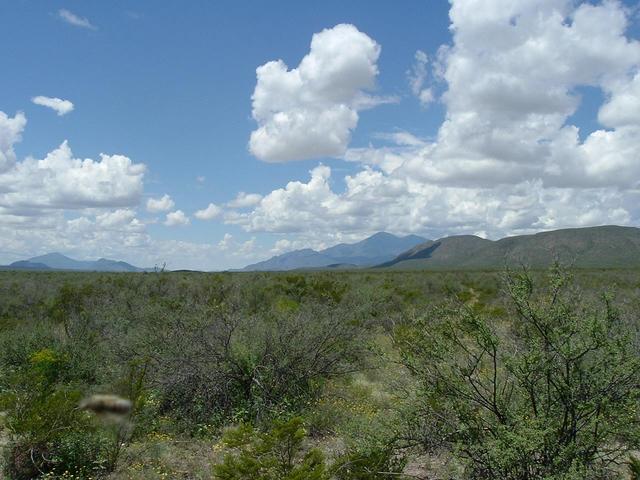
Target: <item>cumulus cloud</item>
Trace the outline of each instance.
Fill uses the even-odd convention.
[[[323,166],[318,166],[310,172],[311,180],[307,183],[297,181],[289,182],[285,188],[276,190],[264,197],[253,211],[232,217],[226,217],[227,222],[245,226],[248,231],[267,231],[300,232],[308,230],[326,230],[326,225],[322,225],[340,216],[341,212],[333,208],[337,206],[337,196],[331,191],[328,181],[331,172],[329,167]]]
[[[294,250],[293,245],[295,244],[290,239],[283,238],[276,241],[271,251],[272,255],[277,255]]]
[[[450,12],[455,43],[444,55],[444,77],[449,88],[444,96],[447,114],[433,151],[428,153],[424,161],[414,162],[414,168],[431,181],[493,183],[497,180],[509,183],[535,178],[560,186],[591,185],[605,186],[614,179],[598,172],[604,166],[599,157],[592,154],[603,132],[593,132],[584,143],[580,142],[576,128],[566,122],[578,107],[580,98],[573,91],[582,84],[601,88],[614,107],[620,95],[633,95],[632,74],[640,62],[640,47],[637,41],[626,38],[627,17],[622,6],[614,1],[598,5],[582,4],[573,10],[565,1],[526,2],[485,1],[480,9],[471,1],[455,1]],[[615,150],[621,153],[629,150],[624,142],[633,141],[634,132],[611,131],[607,141],[616,143]],[[636,173],[637,157],[627,155],[617,161],[620,175]],[[609,127],[622,127],[606,109],[599,117],[610,120]],[[626,114],[626,122],[633,119]]]
[[[230,242],[227,251],[215,244],[171,239],[154,239],[145,230],[145,224],[136,218],[134,209],[118,209],[94,213],[86,213],[69,218],[62,212],[56,211],[45,217],[17,217],[9,218],[0,214],[0,265],[48,252],[59,251],[79,259],[96,259],[102,257],[124,260],[136,266],[145,267],[162,266],[165,262],[168,269],[189,268],[201,270],[242,267],[260,255],[260,251],[255,243],[243,247],[244,242]]]
[[[10,216],[0,214],[0,236],[3,240],[0,252],[0,264],[48,252],[59,251],[72,253],[76,258],[91,258],[108,257],[120,259],[139,265],[141,261],[141,254],[150,248],[151,241],[142,222],[135,218],[135,211],[128,209],[119,209],[114,211],[108,210],[101,213],[83,215],[69,218],[61,211],[52,211],[47,216],[33,217]]]
[[[168,213],[164,222],[164,225],[169,226],[184,226],[189,225],[190,221],[189,219],[182,210],[176,210],[176,211]]]
[[[227,206],[234,208],[245,208],[253,206],[259,203],[262,198],[261,194],[251,193],[239,192],[235,199],[227,203]]]
[[[165,194],[160,198],[150,198],[147,200],[146,207],[148,211],[153,213],[164,212],[171,210],[175,205],[175,203],[169,195]]]
[[[143,222],[136,218],[136,210],[142,193],[145,166],[134,162],[126,156],[101,154],[98,160],[75,158],[66,141],[41,159],[29,157],[22,160],[17,159],[12,146],[19,141],[27,120],[20,112],[12,118],[0,111],[0,246],[0,256],[7,262],[50,251],[76,252],[79,258],[94,258],[113,254],[119,258],[129,258],[127,252],[134,248],[148,248],[150,241]]]
[[[601,107],[598,113],[598,119],[604,127],[614,128],[640,125],[640,72],[636,72],[636,74],[630,78],[613,83],[611,87],[610,96],[609,100]]]
[[[66,9],[60,9],[58,12],[58,17],[66,23],[77,27],[95,30],[97,29],[87,18],[79,16],[70,11]]]
[[[22,133],[26,125],[26,118],[23,113],[19,112],[12,118],[0,110],[0,174],[12,167],[15,163],[16,159],[15,153],[13,149],[14,144],[20,141]]]
[[[51,251],[61,251],[80,259],[93,259],[101,257],[120,259],[139,266],[162,265],[165,261],[173,268],[193,268],[240,267],[256,255],[256,241],[230,243],[231,252],[225,252],[215,244],[153,239],[146,230],[146,222],[137,218],[146,167],[124,156],[102,154],[97,160],[76,158],[66,141],[41,159],[35,158],[17,159],[13,147],[20,139],[27,122],[23,114],[19,113],[11,117],[0,110],[0,228],[0,265]],[[189,219],[182,211],[178,210],[167,215],[167,223],[173,225],[189,224]],[[171,198],[167,195],[156,200],[156,207],[173,203]]]
[[[101,154],[99,160],[74,158],[68,143],[64,141],[59,147],[46,155],[44,159],[28,158],[15,164],[9,169],[0,174],[0,212],[23,215],[39,215],[48,210],[57,209],[70,209],[122,207],[134,206],[138,204],[143,188],[143,179],[146,168],[143,164],[135,164],[127,156]]]
[[[204,209],[196,211],[194,214],[195,217],[201,220],[211,220],[220,216],[223,212],[222,208],[212,203],[208,203],[210,204]]]
[[[640,193],[634,192],[626,196],[620,196],[604,188],[582,190],[544,187],[540,181],[527,181],[511,185],[499,185],[493,188],[478,188],[443,186],[426,183],[405,176],[387,175],[380,171],[367,169],[345,179],[347,187],[343,193],[333,192],[329,183],[331,173],[329,167],[318,167],[311,172],[311,179],[307,182],[292,182],[266,196],[253,211],[226,219],[227,223],[239,225],[251,232],[266,232],[286,233],[316,241],[323,239],[328,243],[350,239],[358,239],[381,230],[403,233],[420,232],[432,238],[448,235],[487,231],[490,238],[564,227],[576,227],[607,223],[627,224],[639,215],[636,202],[640,201]]]
[[[433,63],[434,79],[444,83],[442,100],[447,112],[435,138],[427,142],[410,135],[389,134],[387,138],[395,145],[347,150],[344,159],[365,165],[362,171],[344,178],[344,192],[331,189],[331,170],[324,165],[312,170],[309,181],[294,181],[264,196],[253,210],[224,217],[228,223],[239,225],[249,232],[271,232],[332,238],[336,231],[363,235],[378,231],[419,232],[433,238],[442,235],[479,232],[492,237],[565,227],[612,223],[640,224],[640,42],[627,36],[628,14],[618,1],[576,4],[562,0],[524,0],[517,2],[502,0],[453,0],[450,13],[453,42],[436,52]],[[602,127],[592,132],[583,132],[571,122],[582,101],[577,92],[583,86],[601,89],[605,100],[597,115]],[[419,96],[426,85],[428,56],[419,54],[408,78],[413,92]]]
[[[144,232],[145,226],[141,221],[137,219],[135,211],[131,209],[119,209],[114,211],[110,211],[97,215],[95,221],[96,225],[106,230],[113,230],[133,232]]]
[[[37,105],[44,106],[52,109],[56,112],[58,116],[61,116],[71,112],[74,108],[74,104],[70,101],[54,97],[37,96],[32,98],[32,102]]]
[[[296,68],[291,69],[281,60],[271,61],[257,68],[257,82],[252,98],[252,115],[258,124],[258,129],[252,132],[249,144],[250,152],[260,159],[271,162],[281,162],[329,156],[334,157],[340,156],[345,152],[353,130],[359,121],[358,110],[374,106],[377,102],[363,92],[372,88],[378,73],[377,61],[380,54],[380,45],[352,25],[341,24],[313,35],[309,52]]]

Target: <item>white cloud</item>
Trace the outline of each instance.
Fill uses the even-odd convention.
[[[146,207],[148,211],[153,213],[164,212],[171,210],[175,205],[175,203],[167,193],[160,198],[156,199],[154,198],[150,198],[147,200]]]
[[[640,224],[640,61],[640,42],[626,37],[627,13],[620,3],[611,0],[597,5],[585,3],[577,5],[563,0],[524,0],[517,2],[502,0],[453,0],[451,10],[453,45],[439,49],[434,65],[434,79],[447,83],[442,100],[447,113],[435,139],[427,141],[396,133],[386,137],[397,145],[347,150],[345,159],[366,165],[362,171],[344,178],[346,188],[340,192],[331,189],[331,170],[323,165],[313,170],[309,182],[295,181],[266,195],[252,211],[225,216],[225,221],[251,232],[289,233],[301,238],[332,239],[337,231],[348,235],[370,233],[381,230],[422,233],[432,238],[447,234],[480,232],[492,238],[547,229],[612,223]],[[583,134],[570,122],[581,101],[575,90],[582,86],[600,88],[606,98],[597,118],[605,128]],[[425,88],[427,58],[420,56],[408,80],[418,96]]]
[[[428,57],[426,53],[418,49],[415,54],[415,62],[409,71],[407,71],[407,77],[411,91],[420,101],[421,105],[425,106],[434,101],[435,97],[431,88],[425,88],[424,86],[428,76],[428,72],[427,68],[428,64]]]
[[[389,133],[379,133],[373,134],[374,138],[385,140],[392,143],[396,145],[407,146],[419,147],[426,146],[427,142],[423,139],[418,137],[410,132],[400,130],[395,132]]]
[[[418,95],[418,98],[421,104],[421,105],[425,106],[434,101],[435,97],[431,88],[425,88],[420,91]]]
[[[235,253],[236,255],[240,255],[245,256],[250,255],[255,252],[254,251],[256,247],[256,239],[257,238],[253,237],[251,239],[246,241],[241,244],[239,248]]]
[[[143,188],[143,179],[146,167],[142,164],[135,164],[127,156],[100,154],[100,160],[74,158],[66,140],[56,149],[47,154],[45,158],[40,160],[31,158],[15,163],[13,167],[0,174],[0,212],[23,215],[42,215],[45,211],[55,209],[67,209],[76,210],[86,208],[128,207],[137,205]]]
[[[44,106],[52,109],[57,112],[57,115],[60,116],[67,114],[74,110],[74,105],[71,101],[62,99],[43,96],[37,96],[32,98],[32,102],[37,105]]]
[[[23,113],[19,112],[12,118],[0,110],[0,174],[9,169],[15,164],[16,160],[15,153],[13,149],[14,144],[20,141],[22,133],[26,125],[27,120]]]
[[[69,219],[60,212],[52,212],[50,216],[29,218],[17,217],[11,220],[0,214],[0,264],[5,264],[49,252],[59,251],[78,259],[95,259],[103,257],[126,261],[136,266],[145,267],[161,266],[166,262],[168,269],[187,268],[202,270],[242,267],[260,255],[264,256],[266,252],[259,252],[256,242],[250,243],[229,241],[229,248],[225,250],[214,244],[170,239],[166,240],[153,239],[145,230],[145,225],[134,217],[127,208],[95,214],[88,214]]]
[[[81,17],[66,9],[61,9],[57,12],[60,19],[69,24],[77,27],[95,30],[97,29],[86,17]]]
[[[225,233],[224,237],[222,238],[218,244],[219,249],[224,251],[228,250],[231,246],[233,241],[233,237],[230,233]]]
[[[598,120],[605,126],[611,128],[640,125],[640,72],[636,72],[636,74],[631,78],[616,82],[611,87],[610,98],[601,108],[598,113]]]
[[[136,257],[127,257],[131,249],[143,249],[149,247],[150,239],[146,232],[144,223],[137,219],[135,209],[139,203],[143,188],[143,180],[146,168],[125,156],[101,154],[99,160],[75,158],[66,140],[42,159],[29,157],[23,160],[16,160],[13,145],[19,141],[27,119],[20,113],[11,118],[0,110],[0,208],[0,257],[10,261],[52,251],[76,252],[79,258],[96,258],[102,256],[113,256],[137,261]]]
[[[226,217],[227,222],[245,226],[248,231],[267,231],[298,232],[308,230],[327,230],[321,226],[331,218],[341,214],[333,209],[336,196],[331,192],[328,182],[330,171],[329,167],[323,166],[318,166],[311,172],[311,179],[309,183],[295,182],[289,182],[285,188],[276,190],[264,197],[252,212],[241,214],[234,218]]]
[[[284,253],[302,249],[309,248],[316,250],[321,250],[330,246],[326,242],[319,240],[316,237],[310,236],[295,239],[283,238],[277,240],[269,251],[269,255],[279,255]],[[337,235],[330,244],[342,242],[343,240],[341,232],[335,232],[340,235],[340,239]],[[358,241],[363,238],[359,236],[356,238],[349,238],[345,235],[344,240],[347,241]]]
[[[262,198],[261,194],[251,193],[239,192],[235,199],[227,203],[227,206],[234,208],[245,208],[253,206],[259,203]]]
[[[96,216],[96,225],[106,230],[111,230],[135,232],[143,232],[145,228],[144,224],[136,218],[136,214],[134,210],[130,209],[117,209],[119,210],[105,212]]]
[[[294,250],[293,245],[295,243],[288,239],[284,238],[276,241],[273,248],[271,250],[272,255],[277,255]]]
[[[232,234],[228,233],[225,233],[222,239],[218,242],[217,247],[218,251],[223,252],[228,256],[238,257],[242,257],[242,266],[246,265],[246,260],[250,258],[255,258],[258,254],[256,237],[252,237],[248,240],[241,242],[236,241]]]
[[[404,164],[405,159],[396,148],[382,147],[383,148],[366,147],[364,148],[352,148],[347,150],[344,157],[345,161],[356,162],[366,165],[375,166],[387,173],[390,173]]]
[[[253,211],[227,219],[227,223],[239,225],[251,232],[271,232],[292,234],[318,242],[322,239],[329,243],[340,240],[335,233],[359,239],[364,235],[384,230],[400,233],[420,232],[431,238],[452,234],[482,231],[479,226],[486,227],[490,237],[497,238],[506,235],[573,226],[583,226],[608,223],[627,224],[639,216],[640,193],[635,192],[625,197],[603,188],[586,190],[544,187],[540,181],[495,186],[491,188],[479,188],[440,186],[421,182],[402,175],[389,175],[370,169],[345,178],[347,187],[344,193],[337,194],[329,186],[330,171],[329,167],[318,167],[311,172],[311,179],[308,183],[291,182],[283,189],[279,189],[266,196]]]
[[[196,211],[194,214],[195,217],[201,220],[210,220],[219,217],[223,212],[222,208],[212,203],[208,203],[210,204],[204,209]]]
[[[428,54],[420,50],[417,50],[414,57],[415,61],[411,69],[407,72],[407,76],[411,90],[417,96],[422,89],[427,77]]]
[[[128,209],[122,209],[94,215],[88,214],[69,219],[60,211],[55,211],[46,216],[36,217],[14,217],[13,221],[0,213],[0,236],[3,240],[0,254],[7,262],[48,252],[57,251],[73,253],[75,258],[86,259],[104,257],[122,259],[137,265],[145,266],[140,255],[150,247],[151,240],[145,231],[144,224],[135,218],[134,212]]]
[[[370,107],[377,102],[367,97],[363,90],[372,88],[378,71],[377,62],[381,47],[372,39],[352,25],[341,24],[313,35],[309,53],[303,58],[298,67],[290,70],[282,60],[268,62],[257,69],[257,82],[252,98],[252,114],[258,125],[258,129],[252,132],[249,144],[250,151],[258,158],[272,162],[282,162],[328,156],[341,156],[346,150],[352,131],[358,123],[358,109]]]
[[[409,78],[412,94],[430,101],[436,94],[447,112],[437,135],[427,139],[400,131],[378,137],[385,145],[345,150],[361,110],[394,99],[373,97],[365,92],[374,86],[380,46],[353,26],[339,26],[316,35],[309,54],[292,70],[280,61],[260,66],[253,98],[253,114],[258,126],[249,144],[254,154],[269,162],[323,156],[339,156],[362,165],[360,170],[343,178],[323,164],[310,171],[310,178],[301,178],[264,195],[242,193],[226,205],[236,210],[224,211],[224,221],[251,233],[271,232],[290,236],[275,243],[272,253],[308,246],[330,245],[338,241],[354,241],[380,230],[402,233],[421,233],[430,238],[459,233],[480,233],[490,238],[554,228],[610,223],[640,225],[640,44],[626,35],[628,19],[624,7],[615,1],[580,3],[561,0],[452,0],[451,11],[453,43],[417,60]],[[157,259],[198,267],[203,258],[227,266],[233,261],[244,262],[260,249],[256,238],[236,240],[229,233],[217,244],[151,240],[137,214],[145,167],[125,157],[104,155],[96,160],[74,158],[66,142],[42,159],[17,160],[14,150],[27,122],[21,112],[12,117],[0,112],[0,255],[58,250],[119,258],[150,266]],[[598,113],[596,132],[580,131],[572,119],[581,117],[579,92],[583,86],[601,90],[604,100]],[[188,217],[180,210],[168,214],[165,222],[189,223]],[[193,214],[202,218],[210,207]]]
[[[164,222],[164,225],[169,226],[184,226],[189,225],[190,221],[189,219],[182,210],[176,210],[176,211],[168,213]]]
[[[626,21],[624,10],[615,1],[598,5],[582,4],[572,11],[568,3],[560,0],[540,2],[531,0],[520,2],[483,2],[482,13],[469,1],[454,1],[451,11],[455,43],[444,56],[444,77],[449,87],[443,98],[447,107],[446,119],[440,130],[434,150],[425,161],[413,163],[427,180],[472,183],[515,182],[537,177],[557,185],[598,184],[595,166],[600,159],[589,155],[587,149],[577,140],[575,128],[565,123],[578,107],[579,99],[572,91],[579,85],[597,86],[613,98],[631,81],[630,76],[640,60],[640,46],[625,37]],[[618,165],[632,170],[637,161],[631,156]],[[563,171],[562,177],[549,178],[549,172]],[[621,141],[618,135],[611,141]],[[594,133],[593,141],[601,133]]]

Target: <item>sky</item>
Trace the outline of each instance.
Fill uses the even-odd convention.
[[[297,248],[321,248],[362,239],[378,231],[435,238],[468,233],[492,239],[553,229],[610,224],[640,226],[640,7],[638,1],[472,0],[273,2],[241,1],[0,1],[0,265],[54,251],[80,259],[113,258],[141,266],[213,270],[236,268]]]

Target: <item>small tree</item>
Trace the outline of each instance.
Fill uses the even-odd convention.
[[[637,404],[640,397],[640,361],[632,333],[613,306],[609,295],[604,295],[597,308],[570,285],[570,275],[557,265],[550,272],[548,288],[537,290],[527,270],[506,276],[506,289],[516,316],[501,330],[470,307],[460,304],[438,309],[424,317],[396,328],[394,337],[404,364],[420,381],[422,403],[415,417],[409,437],[428,450],[448,448],[465,461],[468,478],[514,479],[607,478],[638,444],[639,436]]]
[[[276,422],[274,426],[270,431],[265,433],[259,432],[249,425],[244,425],[227,431],[223,438],[223,442],[226,447],[235,449],[235,453],[229,453],[224,456],[223,462],[214,466],[214,478],[221,480],[323,480],[327,479],[325,462],[322,453],[316,449],[311,449],[304,451],[303,445],[306,435],[302,420],[296,417],[286,422]]]

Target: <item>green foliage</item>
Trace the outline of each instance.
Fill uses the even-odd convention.
[[[189,322],[184,322],[184,318],[170,319],[164,328],[170,332],[171,342],[163,342],[151,337],[151,343],[161,348],[154,367],[162,395],[162,409],[197,423],[213,423],[222,424],[230,420],[259,422],[299,411],[318,394],[325,379],[345,374],[359,368],[366,350],[361,329],[347,321],[344,315],[315,304],[297,308],[293,311],[282,311],[280,304],[276,304],[275,309],[258,317],[237,314],[232,302],[205,307],[203,312],[198,311],[191,313]]]
[[[536,290],[532,277],[526,271],[507,276],[506,285],[516,316],[508,327],[495,325],[464,304],[436,309],[431,314],[396,329],[395,340],[404,364],[422,382],[422,402],[414,418],[412,435],[428,452],[448,447],[468,464],[468,478],[529,479],[600,478],[613,472],[613,463],[620,454],[637,446],[639,438],[637,403],[640,398],[640,362],[632,335],[606,295],[597,306],[592,305],[572,287],[570,276],[557,266],[551,270],[545,291]]]
[[[276,296],[283,295],[287,298],[299,302],[310,299],[322,302],[330,302],[336,304],[340,303],[344,295],[348,288],[346,284],[336,281],[332,278],[326,275],[310,276],[299,274],[287,274],[282,277],[278,278],[278,282],[270,288]]]
[[[77,409],[82,394],[72,387],[58,383],[68,365],[66,357],[49,348],[44,348],[29,356],[28,363],[14,370],[6,380],[6,385],[0,397],[0,410],[6,410],[5,424],[12,436],[6,455],[6,470],[10,478],[17,480],[35,478],[44,473],[61,474],[66,471],[82,478],[89,477],[104,469],[107,439],[96,427],[87,414]]]
[[[406,464],[406,460],[397,454],[391,446],[382,447],[376,446],[368,449],[356,449],[343,455],[336,460],[331,469],[332,478],[340,480],[361,480],[394,479],[400,478]]]
[[[350,450],[337,458],[331,465],[327,465],[321,450],[305,447],[307,432],[300,417],[296,417],[286,422],[276,422],[268,432],[259,432],[247,424],[227,431],[223,437],[222,444],[232,452],[225,454],[222,462],[214,466],[214,478],[221,480],[247,480],[251,479],[274,480],[368,480],[397,478],[402,472],[406,461],[396,454],[390,446],[371,445]]]
[[[302,466],[312,446],[322,446],[335,463],[307,457],[309,465],[324,465],[323,475],[334,478],[402,478],[403,455],[438,453],[436,464],[447,463],[450,473],[428,471],[428,475],[444,479],[461,470],[461,458],[470,477],[520,478],[514,465],[531,465],[530,478],[550,477],[583,478],[604,476],[613,455],[623,458],[637,445],[635,376],[637,316],[640,306],[637,270],[575,270],[575,280],[540,285],[546,273],[531,272],[528,281],[515,275],[507,285],[508,299],[500,295],[501,277],[495,272],[392,272],[360,271],[205,274],[170,272],[139,274],[52,272],[0,272],[0,441],[9,478],[55,477],[67,470],[83,477],[97,477],[112,469],[113,480],[157,475],[207,477],[218,454],[209,444],[228,424],[254,424],[249,443],[227,452],[239,461],[240,452],[271,443],[261,461],[281,451],[277,445],[293,442],[296,450],[294,469]],[[116,394],[134,402],[130,422],[110,425],[76,408],[81,397],[95,393]],[[277,434],[272,422],[303,415],[309,432],[298,445],[295,433]],[[618,315],[610,298],[603,300],[595,294],[610,285],[616,285]],[[496,353],[496,409],[492,401],[493,349]],[[465,303],[436,309],[450,293]],[[263,442],[264,434],[282,438]],[[568,358],[570,375],[562,374]],[[532,397],[539,414],[533,415]],[[416,320],[424,310],[432,313]]]
[[[234,449],[234,453],[229,453],[224,456],[223,462],[213,467],[214,478],[221,480],[320,480],[327,479],[326,467],[324,457],[318,449],[309,449],[305,451],[303,443],[306,436],[306,432],[301,418],[297,417],[285,422],[276,422],[273,428],[265,433],[259,432],[249,425],[244,425],[227,431],[222,440],[226,447]]]

